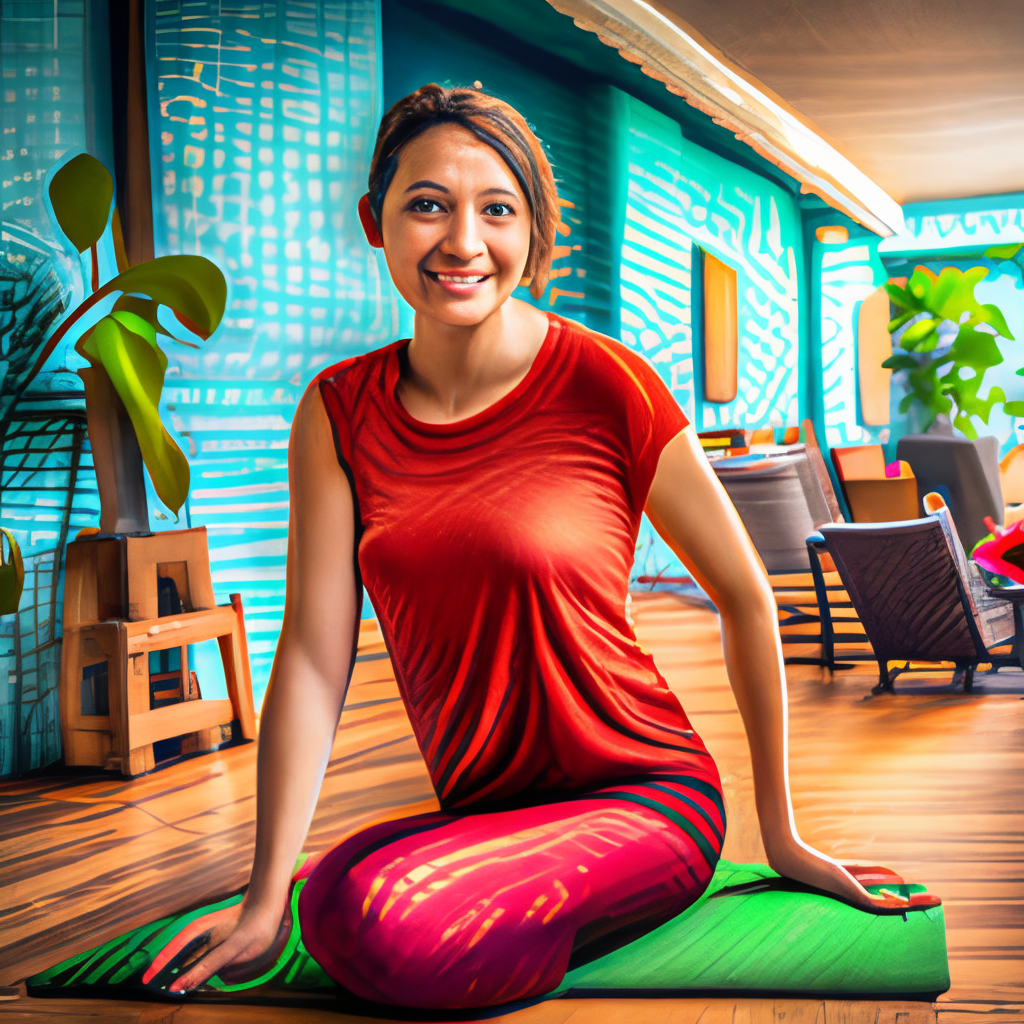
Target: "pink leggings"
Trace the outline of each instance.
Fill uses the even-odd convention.
[[[681,913],[708,887],[721,850],[726,825],[720,788],[703,779],[665,772],[567,795],[557,800],[496,810],[428,813],[374,825],[342,841],[313,866],[299,900],[300,927],[306,949],[335,981],[361,998],[391,1004],[448,1009],[481,1007],[540,995],[558,986],[568,969],[624,944]]]

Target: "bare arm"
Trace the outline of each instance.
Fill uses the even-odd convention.
[[[218,925],[210,935],[210,952],[175,983],[174,990],[197,986],[226,964],[250,960],[270,945],[286,908],[292,870],[307,833],[330,754],[344,700],[354,642],[357,593],[353,561],[354,539],[354,508],[350,485],[337,460],[331,429],[318,388],[310,388],[298,405],[292,427],[288,455],[290,504],[285,613],[271,676],[261,715],[257,767],[256,844],[250,883],[236,918]]]
[[[734,507],[703,452],[692,425],[668,442],[661,455],[646,507],[651,522],[718,607],[721,619],[725,663],[750,746],[757,812],[768,863],[780,873],[864,904],[885,902],[872,896],[840,865],[804,844],[797,834],[790,796],[788,773],[788,720],[783,659],[776,607],[766,571]]]

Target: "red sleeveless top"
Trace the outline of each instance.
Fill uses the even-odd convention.
[[[354,488],[358,567],[377,614],[411,723],[442,807],[463,806],[547,790],[571,790],[656,770],[684,771],[720,785],[716,766],[647,652],[638,645],[624,610],[640,519],[662,448],[689,422],[650,363],[625,345],[550,313],[548,333],[527,375],[512,391],[480,413],[456,422],[432,425],[411,417],[395,393],[407,340],[345,360],[315,377],[332,425],[338,456]]]

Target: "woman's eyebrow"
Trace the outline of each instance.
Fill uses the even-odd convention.
[[[421,188],[430,188],[446,194],[450,194],[450,190],[438,183],[425,179],[413,183],[405,189],[405,194]],[[486,189],[477,194],[481,196],[492,195],[498,195],[507,196],[514,199],[519,199],[518,195],[513,191],[505,188],[497,187]]]
[[[420,188],[431,188],[447,194],[449,191],[446,187],[430,180],[420,180],[408,186],[405,192],[407,193]]]

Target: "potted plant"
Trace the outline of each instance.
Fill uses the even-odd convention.
[[[162,424],[158,409],[168,359],[158,343],[159,335],[195,349],[199,345],[180,336],[180,326],[205,341],[219,325],[226,303],[226,282],[215,264],[198,255],[165,256],[131,267],[126,258],[118,213],[113,203],[113,181],[103,164],[85,153],[72,158],[53,175],[47,192],[57,225],[78,254],[91,254],[86,299],[64,317],[37,357],[28,379],[38,373],[51,353],[73,326],[88,324],[74,347],[91,364],[78,371],[85,389],[87,423],[101,503],[100,534],[149,534],[143,466],[148,470],[157,494],[177,519],[188,492],[190,476],[188,461]],[[118,273],[105,283],[99,280],[99,244],[109,229]],[[170,311],[178,326],[169,329],[159,315],[161,306]],[[118,296],[106,313],[99,316],[104,300]]]
[[[972,441],[978,437],[972,419],[977,417],[987,424],[992,407],[1001,404],[1009,415],[1024,415],[1024,401],[1007,401],[1004,391],[996,385],[984,395],[980,394],[986,371],[1004,360],[995,334],[981,328],[986,324],[1004,338],[1014,340],[1001,311],[993,304],[979,304],[974,295],[974,288],[987,274],[986,267],[974,267],[964,271],[948,266],[938,274],[918,265],[904,288],[891,282],[885,286],[892,302],[901,311],[888,325],[893,336],[902,329],[895,341],[900,349],[881,364],[893,370],[906,370],[906,393],[898,408],[903,413],[916,406],[922,418],[918,429],[925,433],[940,417],[953,413],[953,425]],[[948,346],[940,328],[948,322],[957,328]]]

